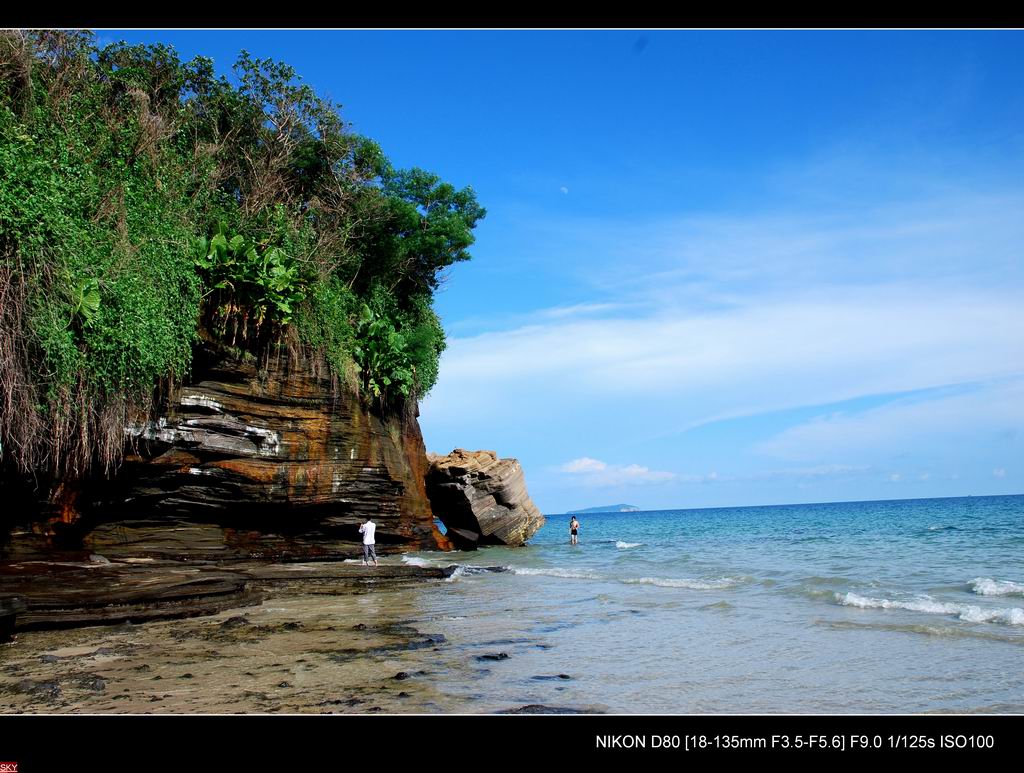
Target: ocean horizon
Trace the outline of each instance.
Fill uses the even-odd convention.
[[[546,513],[547,518],[569,517],[576,515],[630,514],[635,515],[647,513],[652,514],[672,512],[681,512],[711,510],[730,510],[772,507],[800,507],[822,505],[867,504],[894,502],[971,499],[975,498],[1008,497],[1024,496],[1024,492],[1012,494],[1001,494],[965,495],[938,497],[909,497],[859,500],[832,500],[808,502],[796,502],[764,503],[748,505],[730,505],[699,507],[648,509],[637,508],[629,511],[607,510],[598,511],[592,510],[568,510],[563,513]]]

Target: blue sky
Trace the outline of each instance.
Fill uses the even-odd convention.
[[[475,190],[489,214],[478,228],[473,261],[453,267],[436,303],[450,336],[437,386],[421,407],[421,423],[429,449],[486,448],[521,459],[533,499],[548,513],[623,501],[649,509],[1024,492],[1024,33],[1012,31],[447,31],[99,31],[101,39],[172,43],[185,58],[202,53],[227,73],[239,49],[287,61],[320,92],[335,98],[356,130],[377,140],[397,166],[420,166]]]

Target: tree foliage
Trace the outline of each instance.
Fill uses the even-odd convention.
[[[471,188],[459,189],[422,169],[395,170],[375,142],[355,133],[341,117],[339,105],[321,98],[286,64],[240,54],[231,78],[216,75],[211,59],[199,57],[184,63],[170,46],[98,45],[90,33],[65,31],[0,33],[0,455],[21,470],[82,471],[97,458],[111,466],[122,452],[124,424],[151,409],[156,390],[186,376],[200,333],[258,353],[297,339],[304,352],[323,361],[334,375],[356,372],[364,394],[383,410],[427,392],[434,383],[445,336],[431,305],[433,293],[448,266],[468,258],[473,229],[484,214]]]

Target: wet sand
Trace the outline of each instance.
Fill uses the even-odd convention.
[[[323,567],[312,564],[268,566],[257,571],[275,580],[267,584],[263,603],[203,617],[69,629],[19,632],[14,641],[0,645],[0,713],[426,713],[472,711],[463,700],[438,690],[439,666],[447,640],[438,621],[418,619],[406,582],[384,577],[357,581],[337,577],[339,565]],[[362,574],[346,566],[349,575]],[[435,578],[416,582],[445,582]]]

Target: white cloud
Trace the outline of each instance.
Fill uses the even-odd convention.
[[[1024,428],[1024,379],[1010,379],[980,385],[970,390],[903,399],[867,411],[830,414],[787,429],[757,446],[755,450],[770,456],[787,459],[857,458],[870,457],[879,453],[899,453],[918,447],[956,446],[984,432],[993,436],[1009,427]]]
[[[660,471],[652,471],[648,467],[635,464],[630,464],[612,471],[614,476],[618,478],[620,483],[657,483],[664,482],[675,479],[677,477],[675,473]]]
[[[1005,468],[997,468],[992,470],[993,477],[1000,478],[1006,478],[1006,472]]]
[[[675,473],[650,470],[648,467],[636,464],[620,465],[610,465],[598,460],[583,456],[558,467],[558,471],[576,476],[579,482],[588,487],[605,487],[652,484],[669,482],[678,478]]]
[[[571,461],[561,466],[560,471],[568,473],[578,473],[599,472],[605,470],[608,466],[603,462],[587,457],[583,457]]]
[[[1019,246],[1024,238],[1024,224],[1016,214],[1024,207],[1024,196],[1017,192],[958,191],[921,182],[928,197],[900,202],[879,202],[869,193],[860,201],[850,199],[827,211],[817,211],[801,202],[797,214],[763,210],[738,216],[698,215],[625,223],[583,221],[573,224],[573,237],[597,250],[618,249],[623,256],[641,255],[647,271],[637,272],[633,260],[614,261],[604,266],[586,266],[599,282],[619,293],[630,288],[668,304],[675,300],[730,303],[737,297],[789,294],[796,288],[837,284],[889,284],[911,277],[928,282],[962,280],[967,273],[975,282],[1005,279],[1010,273],[1021,279]]]
[[[661,415],[651,426],[675,433],[709,421],[807,405],[834,403],[866,395],[894,393],[1019,374],[1024,360],[1024,305],[1016,292],[940,292],[917,285],[821,290],[816,297],[753,304],[715,312],[656,311],[642,317],[573,318],[468,338],[453,338],[443,356],[440,381],[422,411],[429,421],[459,420],[475,414],[523,421],[539,402],[562,405],[585,401],[638,399],[637,412]]]
[[[556,307],[536,311],[530,314],[533,318],[560,319],[587,316],[594,316],[623,309],[623,304],[615,303],[582,303],[573,305]]]

